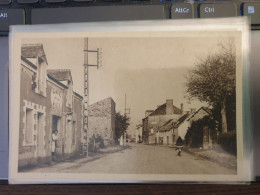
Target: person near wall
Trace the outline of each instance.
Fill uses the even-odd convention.
[[[55,161],[56,159],[56,152],[58,137],[58,130],[55,130],[52,134],[52,160]]]

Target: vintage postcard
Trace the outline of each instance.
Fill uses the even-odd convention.
[[[248,180],[250,174],[245,167],[250,164],[245,159],[245,148],[243,116],[243,69],[247,64],[248,41],[247,22],[243,19],[221,19],[182,23],[166,22],[143,22],[107,23],[101,28],[98,23],[84,24],[87,28],[81,28],[82,24],[73,26],[73,32],[69,30],[62,31],[67,25],[27,27],[13,27],[10,39],[11,64],[10,69],[10,183],[54,183],[115,182],[171,182],[175,181],[200,182],[242,182]],[[116,28],[121,23],[122,29]]]

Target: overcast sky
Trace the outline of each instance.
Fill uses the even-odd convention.
[[[89,92],[90,104],[99,101],[108,97],[112,97],[116,104],[116,110],[124,114],[125,93],[127,97],[127,108],[130,108],[131,112],[130,116],[132,124],[131,129],[144,118],[145,110],[156,109],[157,105],[165,103],[166,99],[172,99],[175,106],[179,107],[182,102],[186,111],[192,108],[198,108],[202,105],[207,104],[194,101],[189,104],[185,98],[185,78],[184,76],[188,69],[194,67],[196,61],[210,53],[214,53],[220,40],[219,38],[212,38],[211,36],[202,38],[197,37],[189,38],[185,37],[159,38],[89,38],[88,43],[89,49],[93,49],[102,48],[103,53],[102,58],[102,65],[98,70],[94,67],[89,67],[89,83],[90,87]],[[84,38],[70,38],[50,39],[26,40],[22,41],[25,43],[42,43],[45,51],[48,62],[48,69],[71,69],[72,73],[74,87],[74,91],[83,95],[83,90]],[[88,60],[92,64],[96,62],[95,55]],[[221,37],[222,42],[227,39]]]

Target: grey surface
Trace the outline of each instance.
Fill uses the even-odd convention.
[[[224,17],[228,17],[237,16],[237,9],[235,4],[233,3],[213,3],[215,4],[209,3],[202,3],[199,7],[199,14],[200,18],[213,18]]]
[[[7,179],[8,177],[8,38],[6,37],[0,37],[0,93],[1,91],[0,98],[0,179]]]
[[[4,32],[9,31],[9,25],[24,24],[25,24],[25,17],[24,10],[22,9],[4,9],[0,10],[0,16],[1,14],[0,21],[0,32]]]
[[[84,22],[107,21],[115,21],[132,20],[163,19],[165,18],[164,7],[163,5],[143,5],[135,6],[131,5],[129,6],[108,6],[86,7],[60,8],[35,9],[32,10],[32,24],[48,24],[63,23]]]
[[[253,121],[253,125],[254,135],[253,133],[254,141],[254,154],[255,160],[254,158],[255,164],[255,172],[256,176],[260,177],[260,57],[259,53],[260,49],[260,31],[252,31],[252,37],[251,35],[252,41],[252,49],[250,67],[251,65],[251,79],[252,99]]]
[[[10,0],[0,0],[0,5],[5,5],[10,3],[12,1]]]

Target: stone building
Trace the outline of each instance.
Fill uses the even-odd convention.
[[[116,105],[114,101],[111,97],[105,99],[90,105],[89,104],[88,111],[89,116],[88,118],[89,124],[89,128],[88,135],[90,139],[89,141],[95,141],[92,139],[98,139],[102,141],[105,146],[114,144],[115,134],[115,113],[116,115],[115,107]]]
[[[51,146],[52,142],[52,133],[56,130],[58,130],[58,139],[56,152],[58,160],[66,159],[80,155],[81,149],[82,119],[82,98],[79,94],[73,92],[73,83],[70,70],[48,70],[48,62],[42,44],[27,44],[22,46],[21,51],[21,78],[20,101],[20,118],[19,141],[19,147],[18,164],[19,168],[27,167],[43,163],[50,162],[52,158]]]
[[[168,121],[171,120],[174,122],[178,120],[183,114],[183,106],[181,103],[181,108],[177,108],[177,107],[173,105],[173,101],[174,100],[170,99],[168,101],[167,99],[165,104],[163,104],[153,111],[151,110],[146,111],[146,116],[142,121],[143,139],[144,143],[149,144],[158,144],[163,143],[163,137],[158,137],[159,129],[162,126]],[[168,143],[173,142],[169,140],[173,138],[168,135],[166,135],[166,143],[168,138]]]
[[[183,141],[185,137],[185,136],[189,126],[190,126],[190,121],[188,121],[189,113],[187,113],[183,115],[177,120],[174,120],[172,119],[168,121],[162,126],[159,129],[157,136],[162,139],[160,143],[166,145],[175,145],[178,138],[179,136]]]
[[[197,121],[204,118],[206,116],[211,116],[211,112],[209,108],[205,107],[201,107],[201,108],[197,110],[193,109],[189,112],[187,112],[183,115],[177,120],[175,120],[171,119],[164,124],[160,127],[159,126],[159,130],[156,135],[158,137],[159,141],[160,144],[169,145],[175,145],[176,142],[179,136],[182,140],[185,140],[185,137],[188,130],[191,126],[193,122]],[[206,124],[203,128],[203,148],[207,149],[212,147],[212,139],[210,136],[210,130]],[[171,138],[173,139],[168,139]]]

